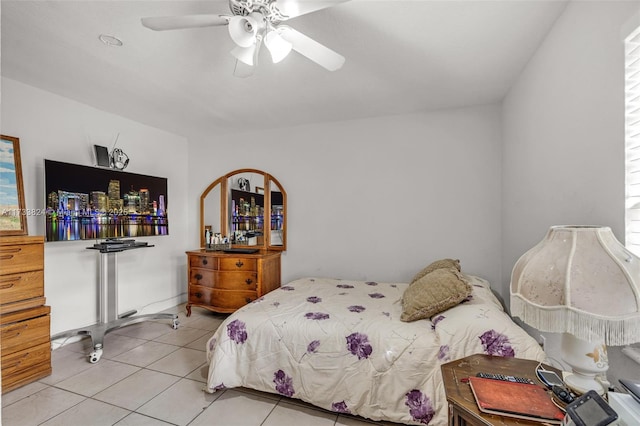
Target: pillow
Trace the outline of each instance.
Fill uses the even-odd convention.
[[[415,275],[410,284],[412,284],[424,276],[433,271],[437,269],[448,268],[454,268],[461,272],[460,262],[458,259],[454,259],[444,258],[446,259],[441,259],[433,262]]]
[[[408,287],[405,291],[402,298],[402,308],[401,321],[408,322],[431,317],[452,307],[460,303],[472,294],[472,287],[462,274],[455,268],[448,268],[444,269],[437,269],[427,274]]]

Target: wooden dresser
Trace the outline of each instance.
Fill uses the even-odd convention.
[[[45,306],[44,287],[44,238],[40,236],[12,236],[8,237],[0,237],[0,344],[2,387],[2,394],[51,374],[50,315],[50,306]]]
[[[188,289],[187,316],[191,316],[191,307],[196,306],[222,313],[231,313],[250,302],[279,287],[281,283],[280,251],[263,251],[251,254],[226,253],[219,251],[208,251],[201,249],[187,252],[188,260]]]

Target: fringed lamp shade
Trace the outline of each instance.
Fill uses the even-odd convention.
[[[550,228],[544,239],[520,258],[513,269],[511,284],[511,313],[530,325],[542,331],[568,333],[587,341],[603,341],[608,345],[620,346],[640,341],[640,259],[628,251],[615,237],[609,227],[575,226],[555,226]]]
[[[590,226],[555,226],[550,228],[544,239],[520,258],[514,267],[511,280],[511,314],[540,331],[563,333],[561,348],[562,358],[572,369],[572,374],[565,377],[565,383],[576,392],[584,393],[592,389],[601,394],[606,391],[606,372],[608,368],[607,345],[621,346],[640,341],[640,260],[617,241],[610,228]]]

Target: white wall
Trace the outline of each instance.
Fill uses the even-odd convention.
[[[420,269],[437,258],[454,257],[461,259],[463,271],[479,275],[495,282],[500,280],[500,221],[501,109],[497,106],[482,106],[435,112],[330,123],[224,137],[208,135],[190,140],[190,205],[196,208],[201,192],[217,177],[235,169],[248,167],[262,170],[276,176],[288,194],[288,250],[283,256],[283,282],[303,276],[322,276],[381,281],[407,281]],[[190,243],[197,248],[199,231],[195,226],[190,233]],[[197,212],[189,220],[197,227]]]
[[[503,196],[503,295],[508,301],[508,285],[511,269],[519,256],[541,240],[550,226],[566,224],[601,225],[610,226],[618,239],[624,242],[624,50],[622,32],[626,22],[640,10],[640,2],[603,1],[599,2],[571,2],[504,101]]]
[[[26,207],[33,209],[44,208],[44,158],[84,165],[95,165],[92,152],[93,143],[110,147],[119,132],[118,146],[132,158],[126,171],[168,178],[168,204],[170,229],[169,236],[138,238],[156,247],[129,251],[118,255],[120,312],[138,308],[141,313],[151,313],[174,306],[184,300],[186,269],[184,252],[187,248],[188,222],[187,174],[188,164],[186,139],[76,102],[3,77],[2,82],[2,133],[20,138],[21,155]],[[52,307],[51,334],[96,323],[98,251],[85,249],[95,241],[45,243],[45,293],[47,304]],[[29,235],[44,235],[44,216],[30,216],[28,220]]]

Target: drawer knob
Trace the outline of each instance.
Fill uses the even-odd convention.
[[[253,280],[251,278],[247,278],[245,281],[247,285],[248,285],[252,284]]]
[[[208,263],[208,261],[206,258],[202,260],[202,264],[205,265],[209,264]]]
[[[200,280],[204,277],[200,274],[198,272],[195,276],[196,280]]]
[[[239,268],[241,268],[244,264],[243,262],[239,260],[240,261],[237,261],[235,265]]]
[[[198,292],[196,292],[195,295],[197,298],[201,298],[202,297],[202,293]]]

